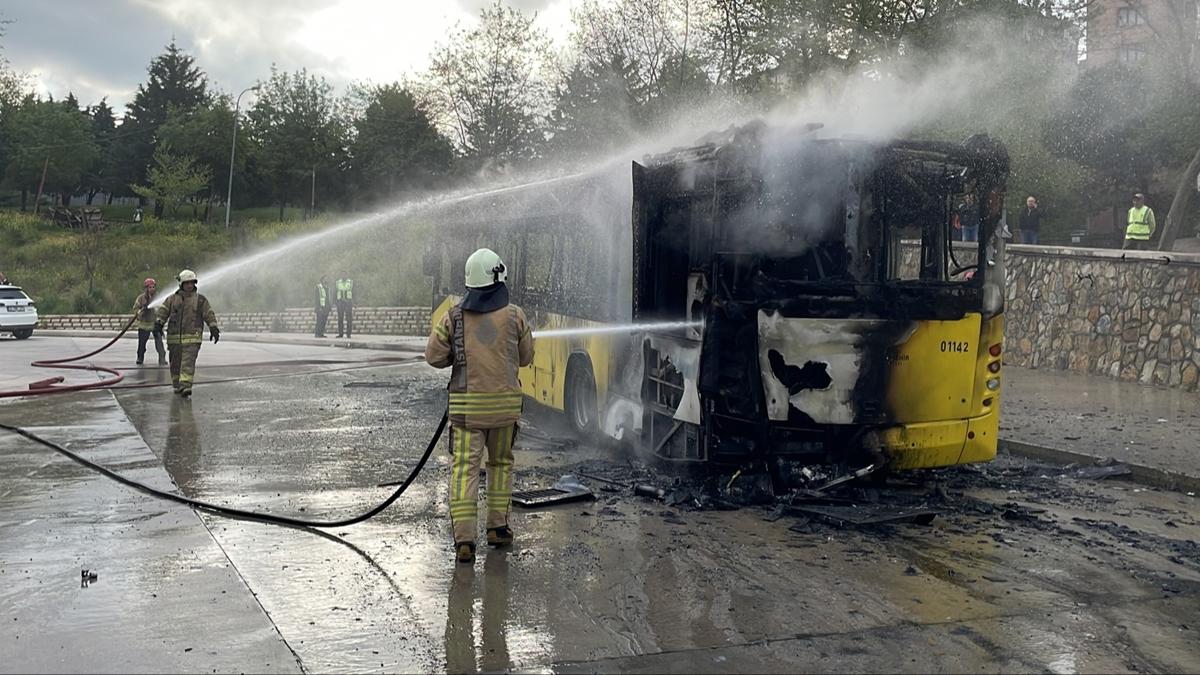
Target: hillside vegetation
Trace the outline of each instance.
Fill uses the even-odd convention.
[[[429,303],[429,287],[420,273],[419,250],[402,241],[354,240],[339,238],[336,244],[316,242],[241,268],[217,282],[206,284],[205,272],[218,268],[222,263],[264,250],[293,238],[335,226],[345,218],[325,216],[310,220],[260,221],[251,218],[228,230],[222,225],[148,219],[141,224],[111,223],[94,233],[56,225],[38,216],[0,210],[0,270],[33,297],[42,313],[117,313],[129,310],[146,276],[157,279],[161,289],[170,289],[179,270],[190,267],[200,273],[202,289],[222,311],[267,311],[312,305],[314,285],[322,273],[331,281],[343,270],[355,278],[357,301],[373,305],[408,305]]]

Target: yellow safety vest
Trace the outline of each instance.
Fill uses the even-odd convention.
[[[327,307],[327,291],[324,284],[317,284],[318,302],[318,307]]]
[[[1147,206],[1139,207],[1131,207],[1128,212],[1128,219],[1125,239],[1144,240],[1148,240],[1153,233],[1155,224],[1152,210]]]
[[[337,300],[352,300],[353,281],[350,279],[338,279],[336,282],[336,286]]]

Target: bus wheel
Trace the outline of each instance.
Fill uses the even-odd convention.
[[[567,375],[565,403],[566,413],[571,426],[580,434],[589,434],[596,431],[598,414],[595,379],[589,361],[584,357],[573,357],[570,362]]]

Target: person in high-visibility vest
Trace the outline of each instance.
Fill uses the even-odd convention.
[[[316,316],[315,337],[321,338],[325,337],[325,330],[331,306],[326,276],[321,276],[315,290],[315,312]]]
[[[1124,250],[1150,250],[1149,240],[1156,231],[1156,223],[1153,210],[1145,204],[1145,195],[1139,192],[1133,195],[1133,206],[1129,209],[1127,217],[1127,227],[1123,246]]]
[[[344,274],[335,281],[336,304],[338,317],[338,332],[337,337],[341,338],[344,334],[347,339],[351,337],[353,322],[353,280]]]
[[[172,380],[176,393],[186,398],[191,396],[197,356],[203,340],[203,328],[207,323],[212,343],[219,342],[220,332],[215,314],[207,298],[197,292],[197,277],[193,271],[185,269],[176,277],[180,284],[179,290],[168,298],[157,308],[155,330],[160,333],[165,330]]]
[[[495,252],[485,248],[474,252],[465,263],[466,291],[462,301],[448,311],[434,327],[425,349],[425,361],[436,368],[452,367],[449,387],[448,415],[451,428],[450,442],[453,458],[450,481],[449,504],[457,560],[461,563],[474,562],[478,515],[479,470],[485,451],[487,456],[487,544],[497,547],[512,544],[513,534],[508,521],[512,487],[513,445],[523,406],[523,395],[518,376],[519,369],[532,363],[534,347],[532,333],[523,310],[509,301],[506,266]]]

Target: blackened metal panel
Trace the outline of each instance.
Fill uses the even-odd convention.
[[[647,277],[647,258],[646,251],[647,231],[651,198],[649,191],[649,182],[646,168],[636,162],[632,162],[632,181],[633,191],[631,224],[632,230],[632,316],[635,321],[641,319],[644,293],[644,282]]]

